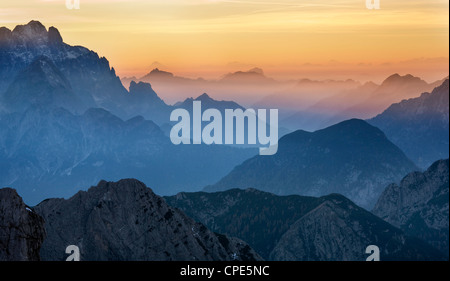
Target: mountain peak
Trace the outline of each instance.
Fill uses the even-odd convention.
[[[243,80],[241,79],[252,81],[263,81],[267,79],[268,79],[264,74],[263,70],[260,68],[253,68],[247,71],[238,71],[226,74],[222,79],[229,80]]]
[[[62,37],[59,32],[58,29],[52,26],[51,26],[48,31],[48,40],[50,44],[54,44],[63,43],[63,41]]]
[[[203,93],[203,94],[199,96],[194,100],[199,101],[205,102],[208,101],[213,101],[213,100],[207,93]]]
[[[218,191],[230,188],[244,188],[251,187],[281,195],[296,194],[311,196],[321,196],[333,193],[339,193],[347,197],[359,205],[365,207],[372,207],[381,191],[387,184],[400,179],[407,173],[418,168],[404,155],[404,153],[386,138],[382,131],[362,120],[356,119],[351,119],[315,132],[298,131],[285,135],[280,139],[277,154],[270,156],[262,156],[258,155],[244,162],[214,185],[206,187],[205,191]],[[251,178],[247,175],[256,175]]]
[[[23,25],[18,25],[14,28],[12,32],[12,36],[16,38],[15,39],[26,42],[42,43],[46,43],[48,36],[47,31],[44,25],[43,25],[38,21],[31,21],[27,24]]]
[[[58,30],[54,26],[50,27],[48,31],[42,23],[38,21],[33,20],[28,23],[24,25],[18,25],[11,31],[6,28],[0,28],[0,40],[4,42],[12,40],[13,46],[37,46],[62,43],[63,40]]]
[[[426,83],[421,78],[413,76],[414,75],[408,74],[402,76],[397,73],[396,73],[386,78],[382,83],[382,85],[390,85],[399,83],[418,82],[422,82]]]
[[[150,74],[157,75],[163,75],[172,76],[173,78],[173,73],[161,70],[158,68],[153,69],[150,73]]]
[[[214,260],[232,261],[232,253],[237,253],[239,260],[248,261],[262,260],[260,256],[244,242],[238,239],[214,233],[201,224],[196,222],[181,211],[170,206],[159,196],[143,183],[134,179],[124,179],[117,182],[100,181],[98,185],[90,188],[86,191],[81,191],[68,199],[51,199],[42,202],[34,209],[48,223],[46,227],[47,237],[43,244],[40,252],[43,260],[60,260],[59,249],[65,249],[68,244],[83,245],[83,260],[158,260],[163,261],[176,260],[180,261],[197,260],[209,261]],[[66,235],[61,234],[68,226],[72,230]]]
[[[257,67],[253,68],[246,72],[252,73],[250,72],[262,75],[264,75],[264,71],[260,68]]]
[[[130,93],[133,92],[140,92],[153,91],[150,83],[142,82],[137,82],[137,84],[134,80],[130,82],[130,86],[129,89]]]

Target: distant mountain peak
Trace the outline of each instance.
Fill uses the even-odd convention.
[[[235,80],[246,79],[262,81],[262,80],[269,79],[264,75],[264,71],[260,68],[253,68],[247,71],[238,71],[226,74],[223,78],[225,80]]]
[[[207,93],[203,93],[203,94],[199,96],[194,100],[199,101],[203,101],[201,102],[209,101],[213,101],[215,100],[211,98]]]
[[[251,72],[256,73],[262,75],[264,75],[264,73],[263,69],[256,67],[254,68],[253,68],[246,72]]]
[[[138,92],[147,91],[153,91],[150,83],[142,82],[135,82],[134,80],[130,82],[130,86],[129,88],[130,92],[135,92],[140,91]]]
[[[167,79],[174,78],[174,74],[173,73],[161,70],[157,67],[158,68],[155,68],[145,75],[138,80],[149,81],[151,81],[152,78],[160,78]]]
[[[157,94],[153,89],[150,83],[144,82],[139,82],[131,81],[130,83],[129,92],[132,96],[132,98],[138,99],[134,101],[137,102],[142,106],[144,104],[152,108],[158,104],[165,107],[166,105],[164,102]]]
[[[386,78],[382,83],[382,85],[386,85],[398,83],[405,83],[412,82],[427,83],[420,78],[409,74],[407,74],[403,76],[397,73],[396,73]]]
[[[244,108],[240,105],[233,101],[217,100],[211,97],[206,93],[203,93],[203,94],[194,99],[195,98],[189,97],[191,98],[187,98],[182,102],[178,102],[174,104],[175,107],[179,107],[184,108],[192,111],[193,101],[198,101],[202,102],[202,108],[204,109],[209,108],[213,108],[221,110],[230,109],[235,109],[239,108],[244,110]]]

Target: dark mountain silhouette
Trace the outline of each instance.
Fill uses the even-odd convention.
[[[440,160],[434,163],[424,172],[416,172],[409,174],[402,180],[400,184],[392,184],[386,187],[374,208],[372,212],[393,225],[400,228],[406,233],[420,238],[442,251],[448,258],[449,252],[449,159],[446,160]]]
[[[253,261],[262,259],[246,243],[241,240],[212,232],[203,225],[194,221],[182,212],[167,205],[163,199],[155,194],[141,182],[133,179],[128,179],[115,182],[100,181],[98,185],[79,192],[69,199],[49,199],[42,202],[33,209],[46,220],[45,228],[48,233],[40,252],[42,260],[64,260],[66,245],[77,245],[80,250],[81,260],[107,261],[116,260],[121,261],[154,260],[171,261],[175,260],[190,261],[230,261],[234,259],[242,261]]]
[[[43,218],[37,214],[29,207],[25,205],[21,197],[17,194],[16,190],[9,188],[2,188],[0,191],[0,261],[40,261],[39,251],[46,235]]]
[[[394,227],[356,205],[342,195],[334,194],[318,198],[294,195],[288,196],[280,196],[252,189],[233,189],[223,192],[207,193],[203,192],[189,193],[180,193],[174,196],[165,197],[168,204],[180,209],[193,218],[203,223],[212,230],[241,238],[249,243],[251,247],[261,254],[263,258],[271,260],[313,260],[317,261],[338,260],[355,260],[364,261],[367,257],[365,250],[368,245],[379,245],[381,260],[439,260],[445,257],[438,251],[420,240],[406,236],[402,231]]]
[[[388,183],[398,181],[407,173],[417,169],[415,165],[406,157],[400,149],[390,142],[380,130],[361,120],[352,119],[313,133],[300,130],[282,137],[279,142],[278,152],[272,156],[256,156],[235,167],[233,171],[214,185],[206,187],[204,191],[219,191],[234,188],[247,188],[251,187],[281,195],[295,194],[313,196],[320,196],[339,192],[364,208],[372,208],[383,189]]]
[[[392,142],[399,146],[406,154],[411,159],[422,168],[426,168],[437,160],[449,157],[449,80],[447,79],[440,86],[435,88],[431,93],[424,93],[418,97],[412,99],[404,100],[399,103],[393,104],[382,113],[367,121],[380,128]]]

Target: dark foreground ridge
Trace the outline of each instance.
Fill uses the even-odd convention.
[[[367,259],[366,248],[370,245],[376,245],[380,250],[380,259],[401,261],[418,260],[445,260],[444,254],[421,240],[407,235],[402,231],[355,204],[345,197],[339,194],[332,194],[318,198],[294,195],[288,196],[278,196],[273,194],[252,189],[243,190],[233,189],[228,191],[211,193],[202,192],[192,193],[181,193],[175,196],[165,198],[169,204],[182,210],[214,231],[237,237],[244,240],[266,260],[281,261],[363,261]]]
[[[10,188],[0,188],[0,261],[33,261],[37,260],[62,261],[67,259],[66,248],[71,245],[78,246],[82,260],[101,261],[256,261],[263,260],[246,243],[238,239],[212,232],[203,225],[194,221],[182,212],[167,205],[165,200],[155,194],[141,182],[133,179],[125,179],[117,182],[102,182],[86,191],[81,191],[69,199],[47,199],[34,208],[26,206],[15,190]]]

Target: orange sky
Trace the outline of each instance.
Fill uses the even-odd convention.
[[[381,0],[381,10],[367,10],[364,0],[206,0],[80,0],[81,10],[67,10],[64,0],[2,0],[0,6],[0,25],[13,29],[16,24],[24,24],[33,19],[41,21],[47,28],[53,25],[59,29],[66,43],[85,46],[108,58],[120,76],[141,76],[151,70],[153,62],[157,61],[165,65],[166,69],[179,75],[194,77],[217,78],[228,71],[245,70],[255,66],[263,68],[268,75],[277,78],[349,78],[378,81],[393,72],[417,74],[430,82],[448,76],[449,28],[449,0],[424,0],[420,1],[396,0]]]

